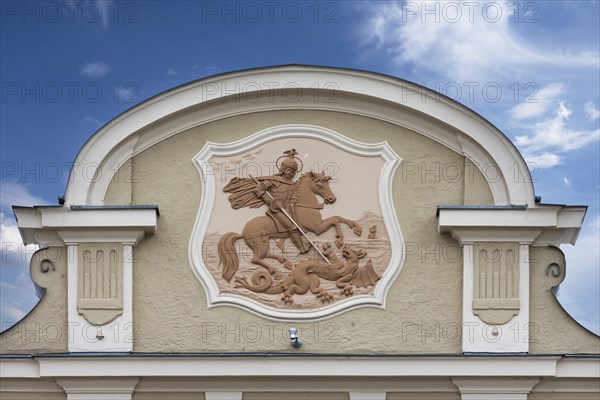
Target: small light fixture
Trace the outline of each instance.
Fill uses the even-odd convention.
[[[287,330],[289,331],[289,336],[290,342],[293,347],[300,347],[302,343],[297,333],[298,332],[297,328],[293,327],[291,327]]]

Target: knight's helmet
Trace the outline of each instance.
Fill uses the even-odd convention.
[[[292,168],[296,172],[302,169],[302,163],[298,157],[295,156],[298,154],[295,149],[284,151],[284,155],[280,156],[277,160],[278,175],[282,175],[286,168]],[[299,169],[298,161],[301,164]]]

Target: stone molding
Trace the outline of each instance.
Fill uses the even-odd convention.
[[[522,157],[512,143],[496,128],[471,110],[433,91],[409,82],[383,75],[363,71],[326,67],[291,65],[240,71],[210,77],[181,86],[160,94],[128,110],[104,126],[83,146],[75,161],[65,198],[66,204],[101,204],[112,176],[104,174],[92,182],[84,179],[83,168],[91,162],[98,163],[100,170],[109,171],[108,166],[121,165],[137,153],[173,135],[201,124],[231,116],[270,110],[307,109],[345,112],[372,117],[406,127],[431,138],[464,155],[482,169],[492,166],[498,176],[490,185],[496,204],[523,204],[534,205],[534,191],[529,171]],[[329,87],[334,82],[333,101],[315,101],[313,94],[306,95],[293,102],[280,98],[280,89],[288,82],[294,82],[294,87],[308,91]],[[265,101],[243,101],[243,96],[254,96]],[[181,120],[168,126],[173,116]],[[207,111],[203,106],[219,105]],[[372,98],[380,99],[380,103],[373,104]],[[162,126],[156,129],[156,121],[161,121]]]

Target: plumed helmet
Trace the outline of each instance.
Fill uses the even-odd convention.
[[[291,168],[296,171],[298,170],[298,165],[296,161],[292,158],[286,158],[281,162],[280,169],[282,171],[286,168]]]
[[[301,171],[303,167],[302,162],[296,155],[298,154],[295,149],[291,149],[284,152],[284,154],[277,159],[276,163],[279,170],[279,174],[283,174],[283,173],[286,168],[291,168],[296,172]]]

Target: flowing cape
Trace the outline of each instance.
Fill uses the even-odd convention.
[[[253,208],[258,208],[266,203],[256,195],[254,191],[255,191],[258,185],[254,179],[250,178],[234,177],[223,189],[223,191],[231,194],[228,198],[233,209],[238,209],[246,207]],[[289,183],[279,176],[275,175],[276,176],[265,176],[256,178],[259,182],[264,181],[275,181],[289,185]]]
[[[261,207],[265,204],[263,200],[258,197],[253,191],[257,188],[257,184],[253,179],[249,178],[234,177],[223,189],[224,192],[232,194],[228,198],[228,199],[233,209],[238,209],[246,207],[255,208]]]

